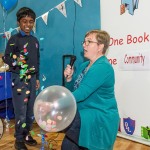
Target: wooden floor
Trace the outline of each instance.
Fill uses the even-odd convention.
[[[114,147],[114,150],[150,150],[150,147],[145,145],[128,140],[121,138],[117,137]],[[4,128],[4,133],[1,139],[0,140],[0,150],[15,150],[14,147],[14,140],[15,140],[13,136],[14,130],[14,122],[13,120],[9,122],[10,124],[10,131],[6,131],[6,128],[5,130]],[[45,137],[45,141],[48,143],[44,145],[47,147],[43,150],[61,150],[61,143],[64,136],[64,134],[62,133],[46,133]],[[27,146],[29,150],[40,150],[42,146],[41,141],[40,133],[40,129],[38,125],[35,123],[34,122],[33,129],[34,133],[33,135],[34,139],[36,139],[38,143],[38,145],[33,147],[29,146]],[[5,128],[5,124],[4,127]]]

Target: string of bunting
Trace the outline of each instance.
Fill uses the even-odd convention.
[[[42,19],[47,26],[48,17],[49,13],[56,8],[60,13],[62,13],[67,19],[67,16],[65,2],[69,0],[65,0],[56,6],[52,8],[48,11],[40,16],[36,18],[35,23],[35,27],[34,25],[33,31],[36,32],[36,22],[39,18],[43,18]],[[8,40],[11,36],[11,34],[15,29],[18,33],[19,30],[19,27],[15,27],[17,28],[11,28],[7,31],[4,32],[6,33],[0,33],[0,35],[4,35]],[[74,2],[76,2],[81,8],[82,6],[82,0],[74,0]]]

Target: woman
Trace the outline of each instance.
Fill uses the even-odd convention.
[[[66,135],[63,141],[62,146],[62,150],[77,150],[81,149],[96,150],[112,150],[116,137],[118,129],[119,123],[119,117],[117,105],[114,93],[114,84],[115,82],[114,71],[111,65],[105,55],[106,52],[109,46],[110,38],[109,34],[107,32],[99,30],[92,30],[87,33],[83,42],[84,56],[89,61],[84,62],[80,67],[78,71],[74,75],[74,70],[69,64],[64,71],[64,75],[66,80],[66,87],[71,90],[76,100],[78,110],[73,122],[65,131]]]

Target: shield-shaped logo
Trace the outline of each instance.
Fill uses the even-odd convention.
[[[120,117],[119,128],[118,126],[118,131],[121,132],[121,119]]]
[[[126,133],[132,135],[134,133],[135,127],[135,120],[132,120],[132,119],[128,117],[129,118],[123,118],[124,130],[125,128]]]

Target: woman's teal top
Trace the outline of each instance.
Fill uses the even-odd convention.
[[[79,69],[77,73],[73,76],[73,80],[71,82],[67,83],[66,82],[66,87],[71,90],[76,100],[78,109],[81,117],[81,126],[79,140],[79,145],[85,147],[86,147],[90,150],[112,150],[116,137],[118,129],[119,123],[119,117],[117,105],[114,93],[114,85],[115,81],[114,72],[113,68],[106,57],[102,56],[93,63],[93,64],[84,75],[77,89],[75,91],[74,88],[74,82],[83,71],[88,66],[89,62],[89,61],[84,62]]]

